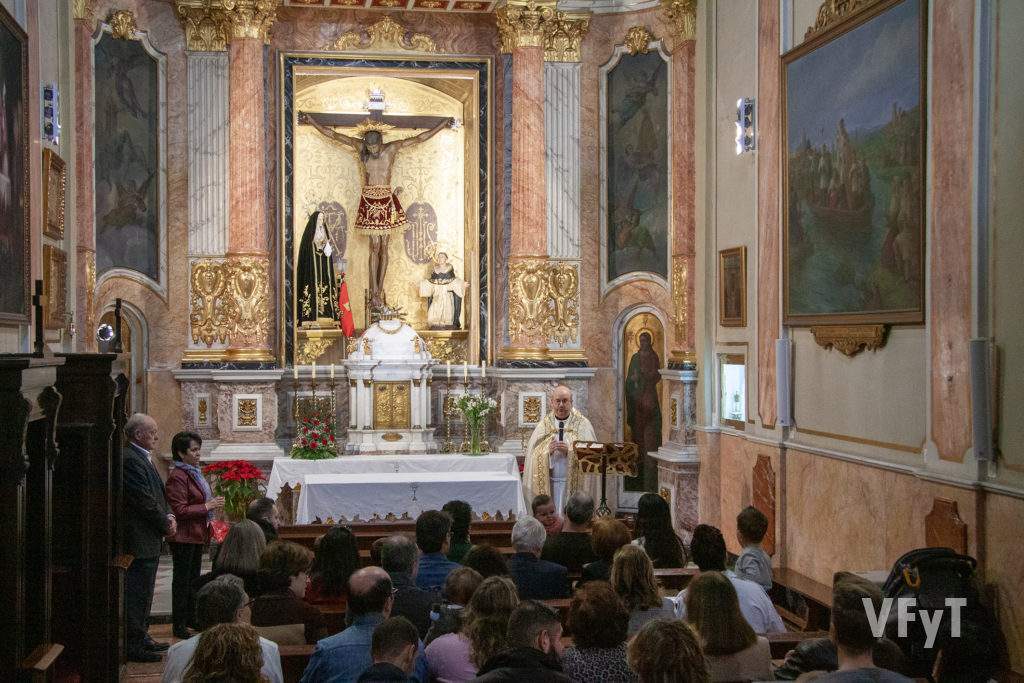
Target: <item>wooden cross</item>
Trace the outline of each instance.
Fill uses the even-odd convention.
[[[385,105],[384,100],[384,93],[380,90],[375,90],[370,93],[367,114],[345,114],[314,112],[299,112],[299,125],[312,125],[302,119],[303,113],[324,127],[344,127],[353,128],[368,120],[385,124],[394,128],[415,129],[430,129],[448,119],[448,117],[413,115],[387,115],[383,113]]]

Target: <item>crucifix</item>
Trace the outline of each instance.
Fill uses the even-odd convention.
[[[391,235],[403,233],[409,226],[405,213],[391,186],[391,174],[395,159],[400,151],[426,141],[446,127],[456,128],[460,123],[456,118],[447,117],[408,115],[385,115],[384,93],[378,89],[370,92],[368,105],[369,115],[298,112],[297,121],[299,125],[310,125],[326,137],[356,153],[363,184],[355,224],[355,232],[370,237],[369,273],[371,320],[376,320],[387,307],[384,285],[388,262],[387,250]],[[417,135],[384,143],[383,133],[395,129],[427,129]],[[339,128],[356,128],[359,137],[346,136],[334,129]]]

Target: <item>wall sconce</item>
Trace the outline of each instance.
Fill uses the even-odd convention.
[[[740,98],[737,102],[736,135],[735,138],[737,155],[755,150],[755,101],[751,98]]]

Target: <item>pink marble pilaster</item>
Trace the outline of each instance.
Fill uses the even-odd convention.
[[[88,12],[86,18],[74,19],[74,56],[76,105],[74,109],[76,134],[74,180],[76,184],[75,227],[77,234],[77,243],[74,265],[78,284],[73,305],[76,324],[80,332],[76,337],[76,347],[78,351],[95,351],[93,310],[89,310],[93,292],[87,290],[94,284],[88,276],[89,264],[95,265],[94,189],[92,130],[93,131],[93,109],[90,104],[93,94],[92,47],[92,34],[94,27],[94,19]]]
[[[547,250],[546,217],[547,213],[544,112],[544,49],[538,46],[515,47],[512,58],[512,118],[511,257],[530,256],[546,258]]]
[[[673,116],[675,123],[673,133],[673,215],[674,231],[672,243],[673,269],[682,267],[686,275],[682,282],[683,292],[672,291],[673,305],[680,308],[684,322],[682,338],[674,338],[673,350],[693,353],[695,348],[694,271],[695,263],[695,132],[696,128],[695,107],[695,41],[691,39],[676,43],[673,53],[674,86],[676,94],[673,100]]]
[[[972,207],[973,47],[974,3],[969,0],[945,0],[933,5],[933,35],[934,39],[931,113],[936,134],[930,138],[930,154],[933,162],[931,258],[930,263],[931,299],[931,433],[941,459],[960,462],[971,445],[971,410],[968,342],[972,335],[971,304],[972,277],[971,250]]]
[[[779,3],[775,0],[759,0],[758,57],[758,156],[758,200],[757,217],[758,237],[757,260],[757,334],[756,355],[758,371],[757,401],[758,412],[763,428],[774,428],[777,417],[774,344],[780,330],[779,298],[780,224],[780,202],[781,156],[779,147],[781,118],[780,113]]]

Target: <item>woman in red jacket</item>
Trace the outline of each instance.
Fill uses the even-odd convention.
[[[224,497],[215,497],[199,468],[202,440],[198,434],[191,432],[180,432],[173,437],[171,446],[174,463],[165,486],[165,495],[177,522],[177,532],[169,541],[173,562],[172,587],[172,614],[173,634],[176,638],[185,639],[190,637],[188,626],[194,622],[194,600],[193,583],[200,575],[203,549],[209,540],[209,524],[214,510],[222,508],[224,504]]]

